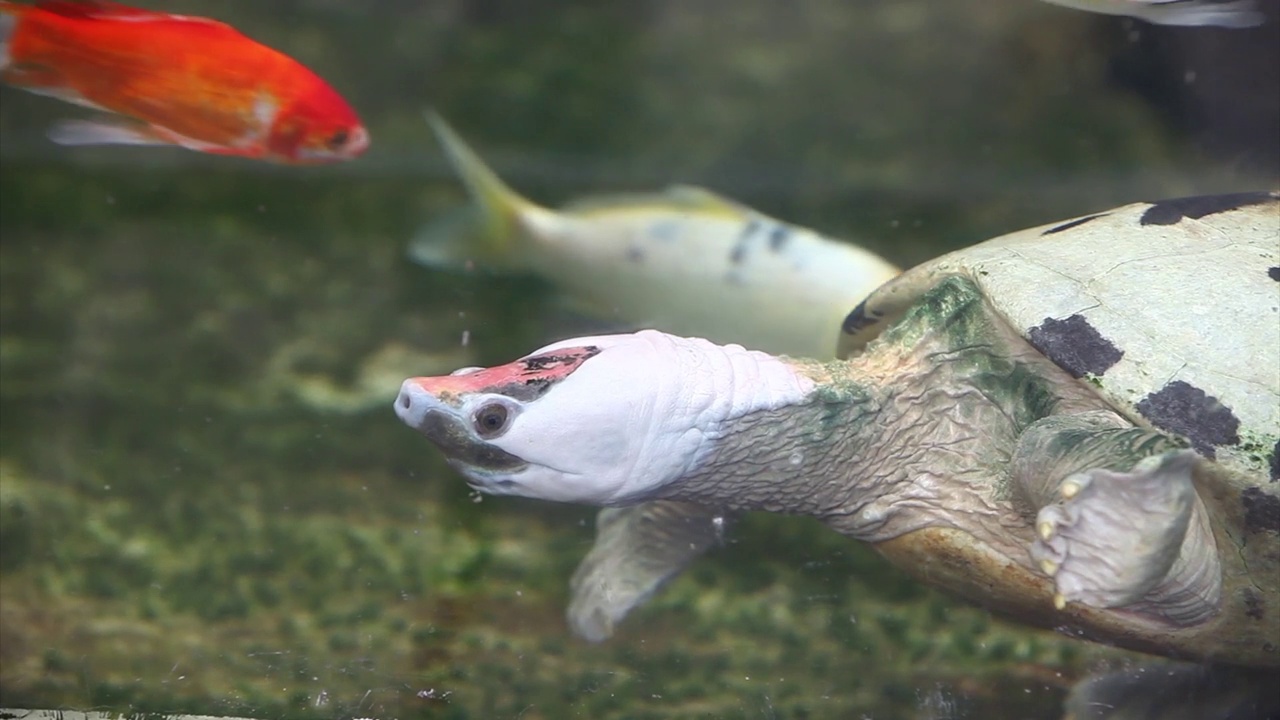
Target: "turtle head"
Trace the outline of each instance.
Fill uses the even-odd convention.
[[[812,388],[812,382],[794,372],[782,361],[762,353],[647,330],[632,334],[578,338],[552,344],[513,362],[489,368],[465,368],[447,376],[410,378],[404,382],[394,407],[400,418],[435,444],[476,489],[485,492],[600,505],[617,505],[651,498],[698,466],[728,422],[752,410],[793,400]]]

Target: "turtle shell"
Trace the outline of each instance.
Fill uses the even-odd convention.
[[[846,317],[838,351],[840,358],[859,351],[944,276],[967,275],[982,289],[993,310],[1043,354],[1073,376],[1093,385],[1108,403],[1140,424],[1149,424],[1186,439],[1201,454],[1238,470],[1244,479],[1280,479],[1280,194],[1263,192],[1187,198],[1136,204],[1005,235],[940,257],[912,269],[878,288]],[[1280,507],[1266,509],[1271,521],[1280,527]]]

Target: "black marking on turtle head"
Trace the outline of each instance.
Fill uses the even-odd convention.
[[[432,442],[436,444],[447,454],[450,464],[458,464],[465,468],[476,467],[491,470],[515,470],[527,465],[526,461],[486,442],[474,440],[460,419],[442,412],[428,412],[417,429]]]
[[[525,358],[520,361],[523,366],[523,372],[539,372],[558,365],[567,364],[577,365],[599,354],[602,349],[598,346],[591,345],[580,348],[581,352],[559,354],[551,353]]]
[[[1030,329],[1028,335],[1030,344],[1077,379],[1089,374],[1101,376],[1121,359],[1124,353],[1105,337],[1079,313],[1062,320],[1047,318],[1038,326]]]
[[[1154,225],[1175,225],[1185,218],[1196,219],[1253,205],[1277,201],[1277,196],[1268,192],[1248,192],[1219,195],[1185,197],[1154,202],[1143,214],[1139,222],[1141,226]]]
[[[873,311],[868,311],[866,299],[857,305],[846,317],[842,324],[842,329],[843,333],[852,335],[879,322],[882,315]]]
[[[531,402],[542,396],[551,388],[553,383],[545,377],[533,377],[494,388],[492,392],[523,402]]]
[[[1256,486],[1247,488],[1241,493],[1241,501],[1244,509],[1246,530],[1252,532],[1267,531],[1280,533],[1280,499]]]
[[[782,251],[790,239],[792,234],[790,228],[782,224],[776,224],[769,233],[768,241],[769,249],[776,253]]]
[[[1276,266],[1268,269],[1268,276],[1273,280],[1280,282],[1280,266]]]
[[[1269,478],[1271,482],[1275,482],[1280,481],[1280,440],[1278,440],[1272,450],[1269,468]]]
[[[1058,225],[1042,232],[1040,236],[1045,236],[1058,233],[1078,227],[1098,218],[1108,215],[1110,213],[1100,213],[1083,217]]]
[[[1157,427],[1184,436],[1190,441],[1193,448],[1209,459],[1216,458],[1215,446],[1239,444],[1240,440],[1238,433],[1240,422],[1233,412],[1216,398],[1208,395],[1202,390],[1183,381],[1177,380],[1167,384],[1157,392],[1150,394],[1136,405],[1137,410]]]

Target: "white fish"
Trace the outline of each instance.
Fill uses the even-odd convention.
[[[556,212],[519,196],[496,176],[439,116],[429,113],[428,120],[476,203],[465,216],[440,219],[420,231],[409,248],[412,259],[436,268],[474,267],[498,271],[533,273],[552,282],[595,316],[637,327],[652,327],[779,354],[807,357],[832,357],[835,351],[836,331],[845,315],[872,290],[898,273],[900,269],[867,250],[773,218],[702,188],[678,185],[656,194],[595,198],[573,203]]]
[[[1044,0],[1054,4],[1104,14],[1134,17],[1154,24],[1182,26],[1215,26],[1231,28],[1242,28],[1255,26],[1264,22],[1264,15],[1258,10],[1255,0]]]

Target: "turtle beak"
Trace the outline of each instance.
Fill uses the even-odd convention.
[[[499,476],[514,473],[528,465],[524,460],[476,437],[469,431],[469,421],[461,416],[460,409],[452,401],[457,397],[452,393],[457,389],[459,376],[411,378],[404,382],[394,405],[397,415],[405,424],[419,432],[442,451],[450,465],[466,475],[473,485],[487,492],[501,492],[500,488],[506,481]]]

